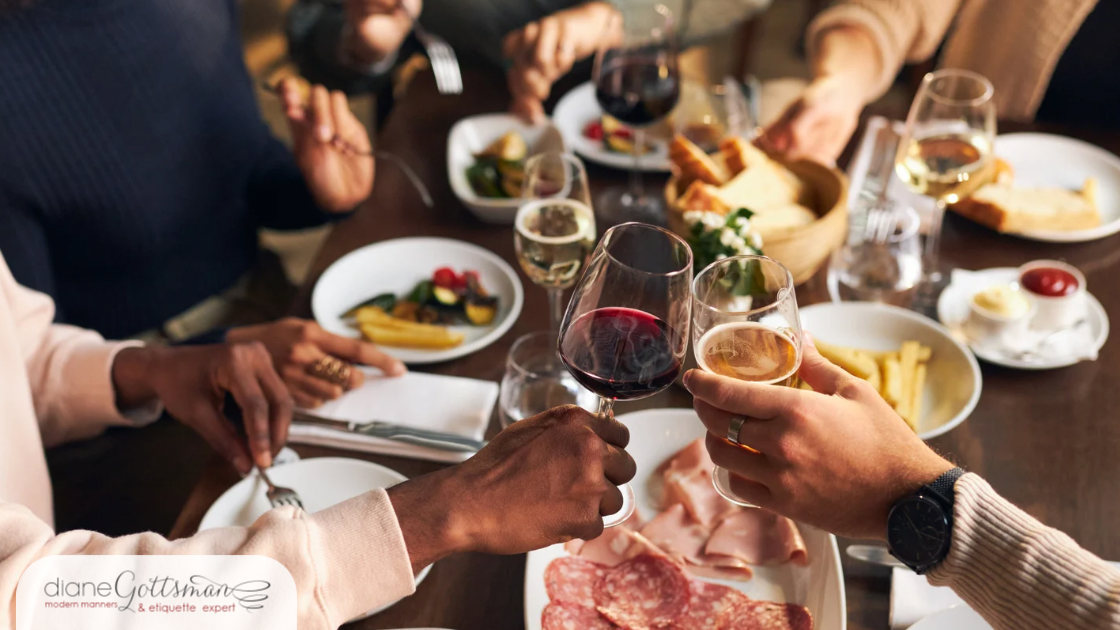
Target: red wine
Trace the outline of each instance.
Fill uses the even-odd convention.
[[[596,87],[596,98],[603,110],[609,115],[627,124],[638,126],[648,125],[668,115],[679,101],[680,93],[679,81],[675,67],[659,61],[655,54],[620,59],[616,62],[607,62],[601,71]]]
[[[581,385],[602,397],[620,400],[638,399],[654,394],[671,384],[681,372],[681,339],[676,330],[665,322],[645,312],[627,308],[609,307],[586,312],[570,324],[560,344],[561,359]]]

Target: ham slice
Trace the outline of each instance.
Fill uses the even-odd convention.
[[[636,509],[633,514],[620,525],[606,530],[596,539],[589,541],[574,539],[565,544],[565,550],[570,554],[580,556],[588,560],[612,567],[643,552],[643,547],[632,547],[637,542],[633,535],[640,527],[640,515]]]
[[[789,519],[763,509],[747,508],[733,511],[725,515],[708,540],[704,550],[708,556],[718,556],[734,558],[753,565],[774,565],[789,562],[804,566],[808,564],[808,556],[806,546],[795,524]]]
[[[694,575],[716,579],[744,581],[751,579],[753,573],[749,566],[740,559],[728,556],[716,556],[705,552],[704,548],[711,534],[710,530],[693,520],[682,504],[674,504],[645,525],[639,533],[670,557],[686,565],[689,572]]]
[[[695,521],[709,528],[714,527],[722,516],[737,507],[718,494],[712,484],[712,469],[714,465],[707,452],[702,440],[698,439],[687,446],[670,459],[667,464],[663,464],[661,506],[665,508],[677,503],[682,504]]]

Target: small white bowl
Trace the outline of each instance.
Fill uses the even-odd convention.
[[[1036,312],[1031,321],[1031,328],[1045,330],[1055,330],[1069,328],[1085,316],[1086,310],[1087,280],[1076,267],[1060,261],[1052,260],[1037,260],[1022,265],[1019,269],[1020,284],[1030,299],[1036,306]],[[1077,289],[1071,294],[1056,297],[1037,294],[1024,284],[1021,279],[1026,272],[1038,268],[1052,268],[1068,272],[1075,278],[1078,284]]]
[[[1016,316],[1005,316],[995,313],[976,304],[974,295],[968,300],[969,314],[963,326],[963,330],[970,340],[977,343],[1003,345],[1028,332],[1033,317],[1037,309],[1037,305],[1026,290],[1015,286],[1014,290],[1023,293],[1029,305],[1028,310]]]
[[[487,198],[476,195],[467,178],[466,171],[476,162],[475,155],[509,131],[516,131],[522,135],[530,149],[530,154],[548,125],[528,125],[512,114],[498,113],[468,117],[455,124],[448,136],[447,155],[448,175],[452,189],[460,201],[481,221],[498,224],[513,224],[518,209],[522,202],[521,198]]]

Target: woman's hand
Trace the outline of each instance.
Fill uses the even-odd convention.
[[[823,77],[813,81],[804,92],[763,134],[759,142],[769,150],[795,158],[805,157],[832,164],[842,152],[859,124],[859,117],[863,107],[862,95],[841,77]]]
[[[840,535],[851,537],[885,539],[888,511],[897,500],[935,479],[954,466],[925,445],[870,385],[823,359],[807,336],[799,376],[816,391],[745,382],[692,369],[686,374],[685,385],[694,396],[694,407],[708,430],[706,445],[714,462],[730,471],[733,492],[749,502]],[[732,415],[747,416],[738,441],[759,451],[755,454],[725,440]]]
[[[279,321],[231,329],[226,336],[227,341],[238,343],[251,341],[260,342],[268,352],[277,370],[290,389],[295,402],[302,407],[313,408],[342,395],[344,391],[360,386],[364,379],[362,371],[351,369],[347,382],[339,384],[311,373],[315,365],[324,358],[333,357],[349,363],[367,365],[381,369],[388,376],[398,376],[407,372],[404,363],[382,352],[374,345],[358,339],[342,337],[325,331],[316,322],[294,318],[286,318]]]
[[[374,159],[370,154],[371,144],[367,131],[351,112],[345,95],[339,91],[331,92],[319,84],[311,88],[310,103],[304,104],[295,79],[285,78],[279,85],[293,139],[293,151],[298,165],[317,204],[325,211],[338,213],[351,211],[371,194],[374,176]]]
[[[125,348],[117,354],[112,367],[112,378],[117,394],[118,407],[125,410],[143,406],[157,400],[163,404],[168,414],[195,430],[242,474],[250,472],[253,465],[266,468],[272,464],[272,457],[286,442],[291,419],[292,401],[287,389],[272,367],[271,358],[260,343],[197,346]],[[232,396],[240,408],[248,444],[239,436],[235,426],[222,414],[227,392]]]

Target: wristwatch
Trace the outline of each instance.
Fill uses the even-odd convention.
[[[923,486],[916,492],[897,501],[889,512],[887,538],[890,553],[918,574],[924,574],[939,564],[948,554],[950,549],[953,519],[954,485],[965,472],[959,468],[953,468],[931,483]]]

